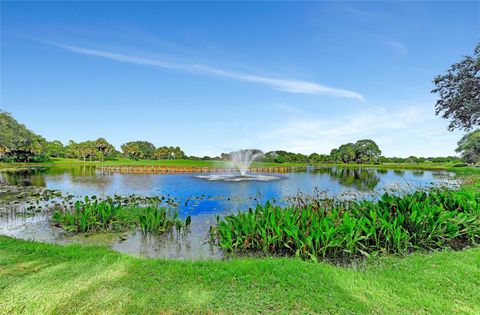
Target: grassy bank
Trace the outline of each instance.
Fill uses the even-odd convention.
[[[123,158],[114,160],[109,160],[101,162],[97,161],[83,161],[75,159],[61,158],[52,158],[50,161],[42,163],[0,163],[0,168],[10,168],[36,166],[57,166],[80,165],[107,166],[180,166],[203,167],[216,167],[220,168],[227,167],[233,167],[233,163],[228,161],[212,160],[132,160]],[[271,162],[255,162],[251,164],[254,167],[287,166],[305,166],[308,164],[302,163],[283,163],[283,164]]]
[[[258,312],[273,313],[283,312],[308,313],[433,313],[440,314],[465,313],[480,314],[480,248],[471,249],[460,252],[442,252],[426,255],[416,254],[404,258],[390,257],[371,261],[360,269],[336,267],[325,263],[312,263],[294,259],[239,259],[228,261],[186,262],[135,258],[100,247],[86,247],[78,245],[61,246],[22,241],[0,236],[0,313],[36,313],[110,313],[254,313]]]
[[[0,169],[36,166],[57,166],[80,165],[109,166],[181,166],[204,167],[220,167],[218,168],[233,166],[232,162],[213,160],[132,160],[123,158],[114,160],[109,160],[101,162],[97,161],[83,161],[75,159],[61,158],[53,158],[49,161],[44,163],[0,163]],[[297,166],[305,166],[309,165],[320,166],[333,166],[349,168],[375,168],[379,169],[410,170],[436,170],[440,171],[445,170],[463,174],[475,173],[480,174],[480,168],[458,166],[458,163],[394,163],[372,164],[358,164],[354,163],[350,164],[319,164],[297,163],[252,162],[252,167]]]

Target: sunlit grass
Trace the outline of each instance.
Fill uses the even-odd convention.
[[[337,267],[324,263],[314,263],[293,259],[237,259],[226,261],[201,261],[197,262],[141,259],[114,252],[105,248],[75,245],[63,246],[22,241],[0,236],[0,314],[26,313],[31,314],[58,313],[62,314],[179,313],[295,313],[404,314],[419,313],[450,314],[459,313],[480,314],[480,248],[458,252],[444,252],[411,255],[403,258],[391,257],[373,260],[360,267]]]

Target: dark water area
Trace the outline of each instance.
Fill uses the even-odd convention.
[[[455,185],[453,174],[447,172],[367,169],[351,169],[335,167],[311,168],[301,172],[270,174],[276,180],[266,181],[210,181],[205,178],[206,174],[126,174],[101,172],[92,166],[71,166],[65,167],[55,166],[49,167],[0,172],[0,233],[16,237],[56,243],[87,242],[106,244],[119,251],[135,255],[190,259],[219,258],[223,256],[219,250],[207,242],[209,227],[215,223],[216,216],[244,210],[269,200],[282,205],[286,204],[288,199],[299,191],[310,194],[317,189],[332,197],[353,199],[358,198],[372,199],[386,191],[397,193],[403,193],[436,185]],[[100,237],[66,237],[64,231],[49,224],[49,214],[41,212],[26,217],[19,214],[24,206],[21,202],[12,202],[15,198],[15,192],[1,187],[19,187],[19,189],[46,189],[57,190],[66,195],[70,194],[77,197],[88,196],[138,195],[143,196],[162,196],[174,200],[177,205],[180,217],[192,216],[192,224],[188,235],[144,236],[138,231],[124,235]]]

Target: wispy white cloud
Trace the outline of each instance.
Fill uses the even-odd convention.
[[[326,86],[318,83],[293,79],[285,79],[231,71],[221,69],[206,65],[199,64],[175,63],[164,60],[158,59],[147,58],[140,56],[127,55],[109,51],[93,49],[50,42],[46,41],[42,42],[62,48],[80,54],[105,58],[116,61],[143,65],[147,65],[161,68],[191,72],[199,74],[210,75],[266,85],[278,90],[292,93],[315,94],[322,94],[340,97],[352,98],[363,101],[365,100],[363,95],[354,91]]]
[[[393,39],[386,39],[386,44],[396,50],[401,53],[406,53],[407,51],[407,47],[405,44]]]
[[[362,10],[353,6],[343,5],[340,8],[345,11],[352,14],[359,16],[368,18],[373,19],[381,19],[382,17],[381,15],[372,11]]]
[[[387,156],[404,156],[415,155],[424,156],[435,155],[439,156],[455,154],[454,151],[458,135],[447,132],[443,122],[437,118],[430,112],[423,109],[419,106],[404,106],[394,110],[389,110],[385,108],[373,107],[365,111],[330,118],[303,113],[299,115],[293,114],[291,110],[287,108],[290,117],[278,124],[280,127],[272,129],[258,137],[259,141],[268,145],[268,149],[275,149],[282,148],[294,152],[313,153],[311,152],[326,153],[344,143],[353,142],[361,139],[370,138],[377,142]]]

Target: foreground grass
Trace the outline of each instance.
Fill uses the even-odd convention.
[[[294,259],[236,259],[228,261],[189,262],[134,258],[100,247],[74,245],[64,246],[22,241],[0,236],[0,313],[8,314],[17,313],[86,313],[258,313],[373,313],[433,313],[444,314],[461,313],[480,314],[480,248],[466,250],[461,252],[441,252],[425,255],[417,254],[402,258],[392,257],[375,260],[360,269],[336,267],[325,263],[311,263]]]

